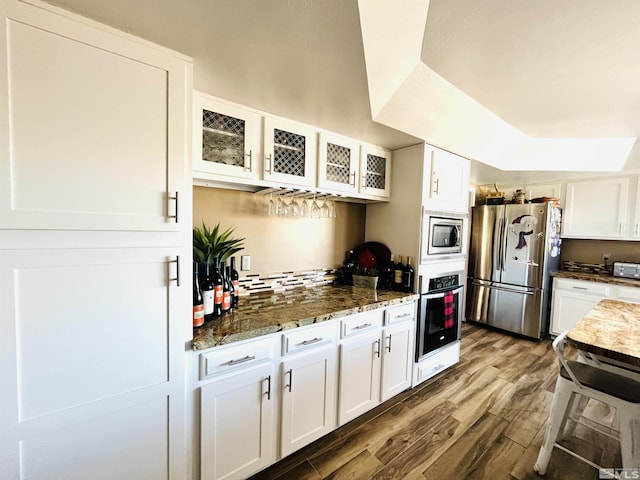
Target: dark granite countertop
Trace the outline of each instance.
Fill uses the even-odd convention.
[[[194,330],[193,350],[201,350],[261,336],[289,329],[321,322],[336,318],[418,299],[420,295],[392,291],[378,290],[333,284],[304,288],[298,288],[275,293],[260,293],[240,298],[239,308],[235,311]]]
[[[559,271],[551,273],[552,277],[591,281],[625,286],[640,287],[640,280],[628,278],[615,277],[610,274],[590,273],[571,271]]]

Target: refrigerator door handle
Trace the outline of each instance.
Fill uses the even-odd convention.
[[[492,290],[496,290],[520,294],[524,295],[533,296],[535,292],[533,291],[525,291],[515,290],[503,287],[501,287],[493,285],[489,285],[473,282],[472,281],[472,285],[481,287],[488,288]]]
[[[503,218],[500,221],[500,232],[498,240],[500,244],[499,253],[499,259],[498,268],[500,271],[504,271],[505,258],[506,254],[506,241],[505,228],[506,222]]]

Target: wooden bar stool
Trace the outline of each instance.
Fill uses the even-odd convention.
[[[579,395],[595,399],[615,407],[618,413],[621,451],[623,468],[640,468],[640,382],[606,370],[574,361],[567,361],[564,356],[564,348],[567,332],[564,332],[553,341],[553,348],[560,362],[560,371],[557,380],[544,440],[534,467],[535,471],[542,475],[546,473],[553,447],[557,447],[596,468],[603,468],[557,443],[569,416],[573,400]]]

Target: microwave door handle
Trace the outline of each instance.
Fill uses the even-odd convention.
[[[456,225],[455,224],[453,232],[454,239],[453,237],[454,242],[453,243],[454,246],[459,246],[460,244],[460,227]]]

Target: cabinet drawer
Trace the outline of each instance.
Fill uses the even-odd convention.
[[[297,328],[282,334],[282,355],[289,354],[327,344],[335,341],[336,337],[336,326],[335,321],[327,321],[316,325]]]
[[[341,338],[351,337],[358,334],[381,328],[383,317],[383,310],[375,310],[356,314],[341,319],[341,325],[340,329],[341,333]]]
[[[415,306],[414,302],[404,304],[387,308],[385,311],[384,321],[385,325],[390,325],[406,321],[413,320],[415,313]]]
[[[640,288],[634,287],[618,286],[617,299],[636,303],[640,303]]]
[[[460,342],[456,342],[436,352],[431,356],[426,358],[416,365],[416,383],[419,383],[437,374],[458,362],[460,357]]]
[[[554,288],[559,289],[566,290],[588,294],[593,294],[607,297],[611,295],[611,285],[605,283],[585,281],[562,279],[556,278],[554,281]]]
[[[218,347],[209,352],[200,354],[199,364],[200,370],[200,380],[217,375],[232,372],[237,369],[253,365],[273,358],[273,353],[274,337],[271,335],[258,339],[222,347]]]

